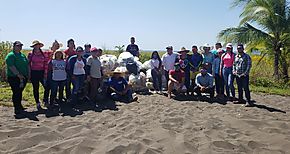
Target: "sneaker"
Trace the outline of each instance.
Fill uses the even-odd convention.
[[[136,95],[132,100],[131,102],[134,102],[138,100],[138,97]]]
[[[245,107],[254,107],[254,104],[253,103],[249,101],[249,102],[246,103]]]
[[[42,111],[44,109],[42,108],[40,103],[37,103],[37,109],[38,111]]]

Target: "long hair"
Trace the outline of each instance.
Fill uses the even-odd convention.
[[[61,55],[61,60],[64,60],[64,53],[61,51],[56,51],[54,54],[53,59],[56,59],[56,54],[60,53]]]
[[[161,59],[159,55],[158,51],[153,51],[151,55],[151,58],[152,60],[155,53],[157,54],[157,58],[159,62],[159,69],[161,67],[162,63]]]

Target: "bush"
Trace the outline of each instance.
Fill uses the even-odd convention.
[[[12,42],[7,42],[9,41],[3,42],[5,41],[1,42],[0,43],[0,66],[3,66],[0,69],[0,81],[4,81],[6,78],[6,74],[5,70],[6,72],[5,58],[8,53],[12,50],[12,46],[13,46]]]

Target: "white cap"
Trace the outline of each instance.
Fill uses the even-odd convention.
[[[232,43],[227,43],[226,48],[233,48],[233,47]]]

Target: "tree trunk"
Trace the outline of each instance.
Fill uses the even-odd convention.
[[[279,78],[279,61],[280,53],[280,49],[278,49],[276,48],[274,52],[274,74],[273,75],[277,81]]]
[[[281,58],[282,73],[282,78],[283,78],[285,82],[288,82],[289,78],[288,69],[289,67],[286,57],[282,55]]]

